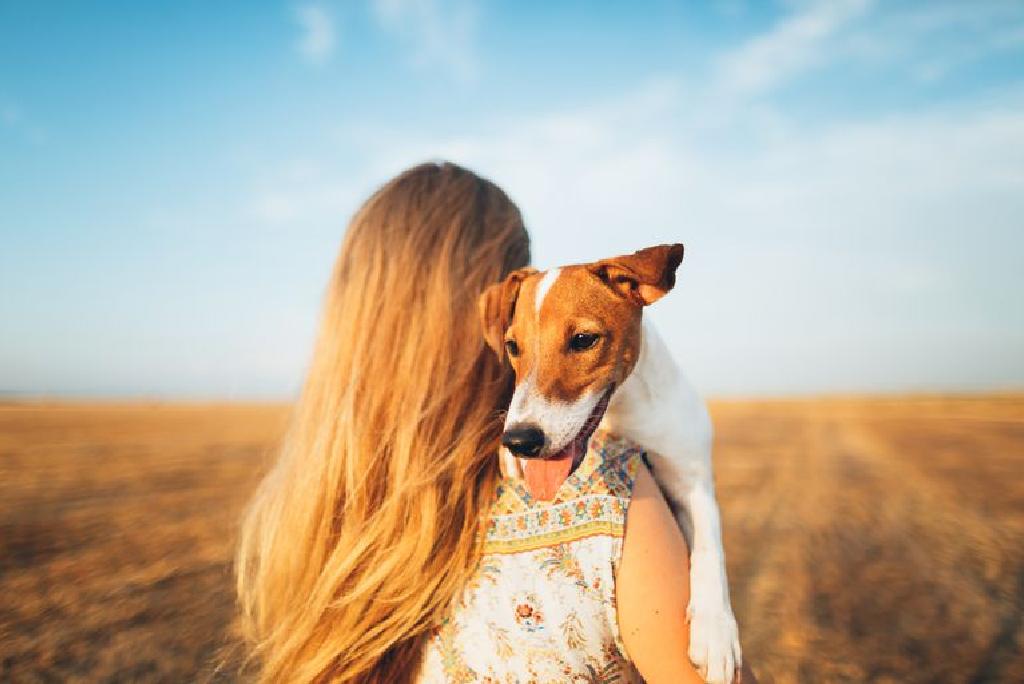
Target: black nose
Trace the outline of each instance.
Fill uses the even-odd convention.
[[[505,430],[502,437],[502,444],[515,454],[522,457],[535,457],[539,455],[545,444],[545,435],[540,429],[531,425],[516,425]]]

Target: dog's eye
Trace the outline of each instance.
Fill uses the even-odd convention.
[[[588,350],[594,346],[600,337],[598,333],[577,333],[570,338],[569,345],[569,350],[576,352]]]
[[[520,351],[518,345],[514,340],[507,340],[505,343],[506,350],[510,357],[519,357]]]

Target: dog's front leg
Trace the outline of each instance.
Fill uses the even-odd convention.
[[[684,497],[683,505],[690,516],[692,525],[691,576],[690,599],[688,610],[691,632],[689,655],[709,683],[724,684],[732,682],[741,663],[741,652],[736,621],[731,608],[722,542],[719,511],[711,483],[702,478],[694,483]]]

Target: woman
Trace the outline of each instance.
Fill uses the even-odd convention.
[[[331,277],[311,366],[278,462],[259,487],[243,524],[236,571],[243,627],[262,681],[443,681],[457,674],[443,663],[442,635],[457,647],[464,635],[451,633],[450,625],[469,618],[468,597],[480,596],[480,565],[496,494],[520,483],[501,479],[496,449],[511,386],[510,371],[485,347],[477,315],[477,298],[486,287],[529,262],[529,241],[517,206],[495,185],[454,164],[424,164],[402,174],[377,191],[353,217]],[[594,470],[614,460],[626,474],[617,483],[630,522],[597,561],[617,569],[613,581],[618,603],[583,631],[621,634],[598,659],[635,677],[634,666],[648,682],[700,681],[687,658],[687,550],[664,501],[633,448],[622,444],[588,457]],[[505,645],[527,652],[532,636]],[[505,671],[502,681],[528,678],[527,672]],[[459,674],[466,682],[486,673],[467,670]],[[465,638],[467,649],[493,648]]]

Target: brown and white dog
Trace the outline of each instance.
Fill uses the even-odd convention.
[[[642,309],[671,291],[684,252],[681,243],[648,248],[630,255],[540,272],[528,268],[515,271],[480,295],[480,309],[486,341],[500,357],[507,353],[516,374],[516,386],[505,422],[503,468],[526,478],[533,491],[546,499],[584,455],[590,438],[599,425],[644,447],[655,478],[674,511],[691,550],[690,657],[710,683],[731,682],[742,661],[738,632],[730,602],[711,466],[711,423],[704,403],[684,377],[652,325],[643,321]]]

